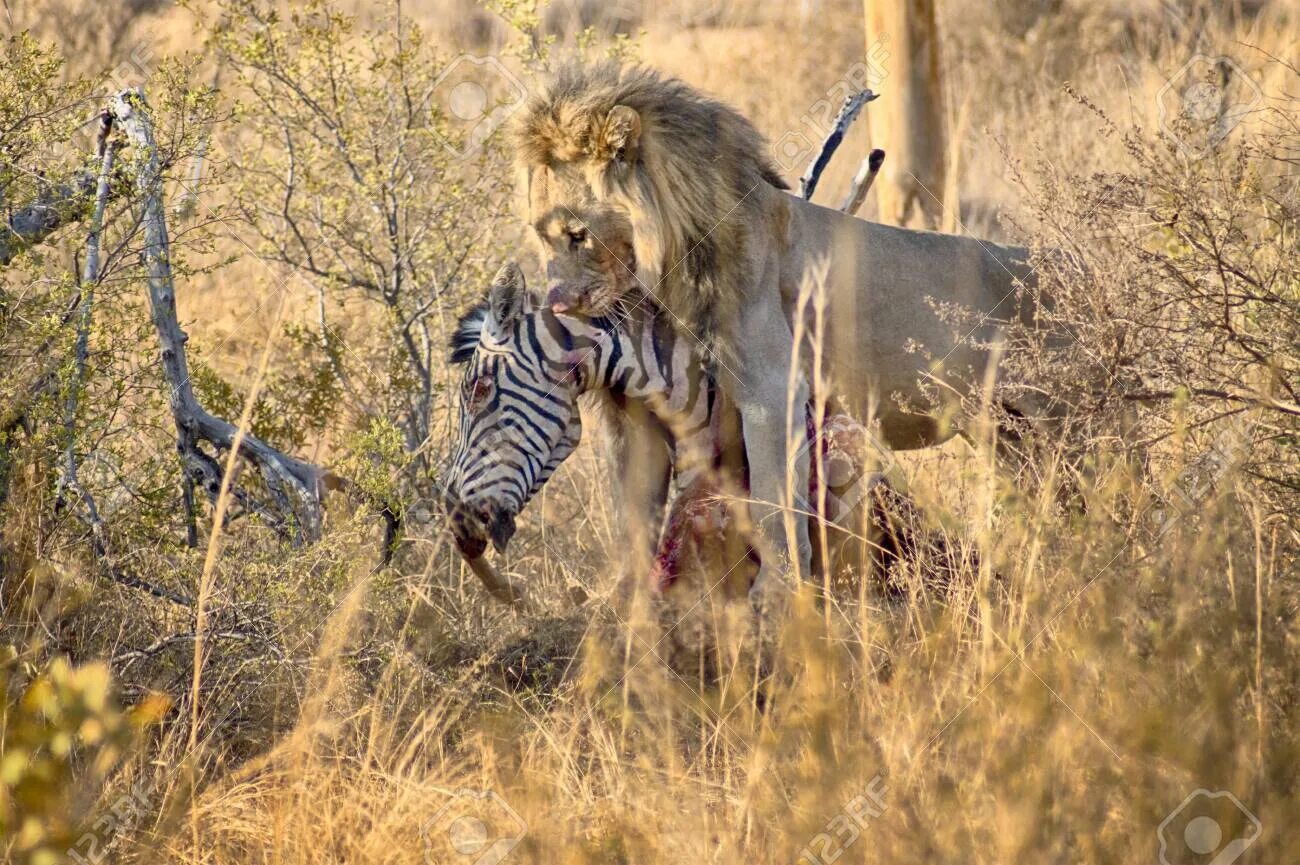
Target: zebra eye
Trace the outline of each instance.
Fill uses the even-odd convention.
[[[477,411],[485,405],[492,395],[494,388],[494,380],[489,376],[484,375],[476,379],[470,387],[467,396],[467,406],[470,411]]]

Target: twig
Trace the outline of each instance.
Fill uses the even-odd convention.
[[[183,192],[173,211],[179,219],[187,219],[193,215],[196,209],[200,185],[206,157],[211,141],[211,130],[200,138],[193,155],[193,163],[189,185],[181,184]],[[219,85],[223,67],[222,59],[219,57],[210,88],[215,92]]]
[[[858,171],[853,180],[849,193],[840,209],[845,213],[852,216],[857,214],[865,200],[880,170],[886,155],[884,150],[878,149],[873,149],[860,166]]]
[[[153,657],[174,646],[193,641],[197,635],[192,631],[172,635],[162,638],[145,647],[126,651],[113,657],[111,663],[115,667],[121,664],[124,670],[137,660]],[[214,641],[225,639],[230,640],[259,641],[274,645],[261,635],[235,630],[224,630],[205,635],[205,639]],[[275,654],[282,655],[281,651]]]
[[[157,585],[121,570],[112,563],[106,540],[106,527],[99,513],[93,495],[82,487],[74,477],[68,485],[79,497],[85,512],[84,517],[91,530],[91,549],[105,576],[110,580],[126,587],[143,591],[181,606],[192,607],[194,602],[189,596]]]
[[[1257,408],[1261,408],[1289,415],[1300,417],[1300,405],[1290,403],[1270,397],[1236,393],[1214,388],[1190,387],[1185,391],[1197,396],[1205,396]],[[1179,394],[1174,391],[1146,391],[1120,394],[1120,398],[1128,401],[1141,402],[1161,401],[1173,399]]]
[[[186,537],[186,546],[192,549],[196,549],[198,545],[198,531],[195,508],[195,490],[193,478],[187,472],[182,481],[182,502],[185,513]]]
[[[109,562],[107,551],[102,538],[102,522],[99,522],[100,530],[95,530],[92,525],[92,547],[105,574],[110,580],[126,587],[144,591],[161,599],[167,600],[179,606],[192,607],[194,602],[188,595],[159,586],[134,575],[121,570]],[[83,499],[93,507],[93,499],[83,493]],[[99,520],[96,512],[95,519]]]
[[[866,104],[878,98],[871,90],[865,89],[847,98],[822,144],[819,154],[809,165],[801,179],[801,197],[810,201],[822,173],[842,141],[848,129]]]

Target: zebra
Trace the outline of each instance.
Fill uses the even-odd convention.
[[[670,526],[681,523],[672,517],[702,498],[716,500],[719,493],[744,486],[744,468],[727,459],[742,453],[738,412],[726,400],[693,340],[681,334],[652,303],[631,303],[608,315],[595,317],[556,312],[531,302],[520,268],[511,262],[500,269],[485,299],[460,318],[450,340],[450,363],[461,365],[459,437],[442,488],[454,538],[463,555],[472,562],[483,555],[489,541],[502,553],[514,532],[517,515],[579,444],[582,429],[579,396],[601,392],[618,406],[642,405],[661,423],[663,442],[681,496],[668,521]],[[840,454],[854,452],[849,481],[828,480],[828,488],[867,478],[869,488],[885,482],[882,474],[865,472],[857,449],[839,447]],[[664,549],[681,550],[682,538],[659,539],[656,567],[680,557]],[[860,509],[851,514],[829,508],[822,516],[837,522],[863,514]],[[717,520],[719,534],[735,521]]]
[[[516,516],[580,442],[582,426],[578,396],[602,390],[618,401],[636,401],[666,422],[663,446],[669,450],[679,483],[690,483],[706,466],[705,455],[714,451],[720,392],[699,357],[653,307],[638,304],[599,318],[555,313],[545,307],[534,308],[518,265],[509,262],[495,276],[487,298],[460,318],[450,340],[450,363],[464,365],[460,388],[459,438],[442,486],[454,534],[461,551],[472,558],[482,554],[489,539],[498,552],[504,551],[514,531]]]

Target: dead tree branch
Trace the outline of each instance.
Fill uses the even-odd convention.
[[[184,348],[188,338],[178,321],[163,198],[163,178],[143,91],[126,90],[112,98],[111,112],[137,151],[137,190],[141,199],[147,281],[153,321],[159,339],[164,376],[169,388],[169,404],[178,430],[177,446],[186,474],[214,500],[221,489],[222,469],[218,460],[199,446],[203,441],[225,452],[234,447],[238,430],[232,423],[208,413],[199,403],[193,391]],[[295,541],[315,541],[321,532],[321,497],[332,476],[321,468],[286,455],[247,432],[239,438],[239,455],[257,469],[273,501],[256,511],[294,524],[278,526],[290,532]],[[252,503],[251,495],[235,493],[242,502]]]
[[[821,175],[841,143],[845,134],[866,104],[879,97],[867,88],[846,98],[816,157],[809,165],[801,179],[801,196],[806,200],[811,200]]]
[[[187,596],[156,585],[120,570],[111,561],[107,545],[105,527],[93,495],[80,483],[75,448],[78,405],[86,376],[95,287],[100,278],[100,250],[104,216],[117,148],[107,141],[114,116],[106,109],[102,112],[98,148],[101,164],[97,182],[81,288],[78,299],[78,321],[74,355],[74,367],[65,402],[64,429],[66,437],[63,468],[56,495],[56,508],[63,507],[65,491],[70,491],[78,497],[91,533],[91,547],[95,558],[109,579],[127,587],[139,589],[182,606],[189,606],[193,603]]]
[[[83,271],[78,325],[74,353],[74,367],[65,402],[64,430],[66,437],[63,473],[59,481],[55,503],[61,503],[65,488],[81,493],[77,472],[75,449],[76,436],[75,431],[79,399],[86,375],[95,286],[99,279],[100,242],[116,148],[108,145],[107,136],[112,124],[112,115],[105,109],[101,116],[101,134],[99,138],[99,153],[101,163],[87,244],[87,255]]]
[[[841,207],[841,211],[851,216],[856,215],[864,202],[880,170],[886,155],[883,149],[873,149],[860,165],[859,169],[852,182],[849,193]]]

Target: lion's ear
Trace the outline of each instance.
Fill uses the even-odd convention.
[[[509,262],[500,269],[493,280],[488,299],[489,311],[494,322],[499,326],[504,327],[510,325],[523,310],[526,296],[526,286],[523,272],[517,263]]]
[[[640,115],[633,109],[624,105],[616,105],[610,112],[603,129],[603,139],[606,151],[610,154],[613,161],[626,165],[635,162],[642,130]]]

